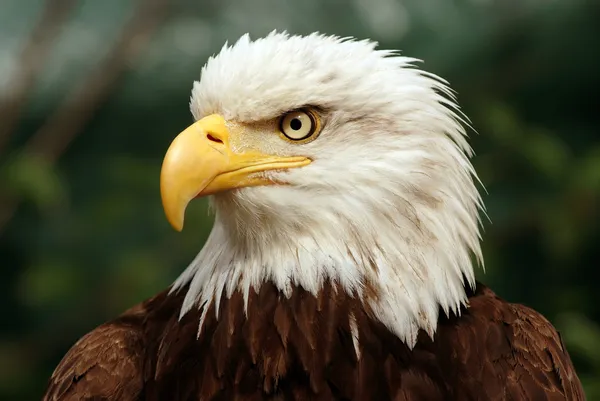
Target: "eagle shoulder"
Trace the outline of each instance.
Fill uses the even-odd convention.
[[[74,344],[56,368],[51,377],[43,401],[94,400],[133,400],[138,398],[143,388],[143,373],[145,341],[143,303],[125,312],[118,318],[102,325],[87,334]]]
[[[486,287],[479,284],[476,292],[469,300],[469,307],[464,315],[451,324],[442,325],[440,332],[441,346],[447,345],[452,351],[453,367],[463,367],[456,370],[457,375],[454,382],[459,393],[463,390],[470,394],[486,394],[486,399],[495,400],[523,399],[540,400],[585,400],[585,395],[569,355],[559,333],[543,315],[526,306],[507,302],[499,297]],[[461,399],[469,399],[468,394],[455,394]]]
[[[512,346],[517,367],[509,377],[507,383],[509,392],[533,398],[539,390],[544,391],[548,399],[585,400],[585,395],[569,355],[559,333],[545,317],[527,306],[516,304],[509,304],[508,309],[512,312],[507,330],[512,336]],[[520,369],[527,373],[520,374]]]

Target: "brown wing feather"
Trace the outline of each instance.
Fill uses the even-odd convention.
[[[119,400],[123,401],[138,400],[145,389],[145,353],[150,337],[147,332],[162,326],[166,315],[171,316],[180,303],[179,299],[169,299],[166,291],[128,310],[116,319],[100,326],[83,337],[67,352],[51,376],[43,401],[100,400]]]
[[[512,335],[512,346],[515,363],[522,368],[517,369],[508,379],[511,388],[518,388],[523,390],[516,392],[532,399],[542,399],[535,395],[542,393],[550,400],[584,400],[583,390],[576,374],[570,358],[559,334],[547,320],[540,314],[522,305],[510,304],[510,316],[515,318],[507,331],[508,336]]]
[[[476,399],[475,394],[485,400],[585,400],[585,395],[570,358],[558,333],[551,324],[542,315],[523,305],[511,304],[499,298],[490,290],[480,284],[477,291],[470,299],[470,306],[461,318],[449,319],[441,323],[436,338],[437,355],[452,367],[452,375],[448,379],[456,390],[455,398],[467,400]],[[444,349],[453,351],[447,353]]]
[[[137,322],[131,322],[126,319],[119,319],[99,327],[82,338],[75,344],[65,356],[52,375],[44,401],[89,400],[132,400],[137,399],[143,388],[143,381],[142,370],[144,342]]]

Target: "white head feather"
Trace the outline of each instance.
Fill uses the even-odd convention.
[[[174,285],[174,291],[190,283],[181,313],[219,299],[239,289],[246,295],[269,279],[287,296],[298,285],[316,294],[327,279],[337,282],[340,288],[360,298],[373,315],[412,347],[420,328],[434,334],[440,306],[445,312],[456,311],[466,302],[465,281],[474,286],[473,254],[481,261],[478,212],[481,206],[462,119],[450,89],[442,79],[414,67],[415,60],[389,51],[375,50],[376,43],[314,34],[305,37],[274,33],[252,42],[246,34],[232,47],[226,46],[203,67],[201,81],[194,84],[190,108],[196,119],[218,112],[229,121],[254,126],[301,106],[311,105],[323,108],[324,127],[318,139],[306,144],[292,144],[273,136],[255,144],[270,153],[308,156],[314,161],[306,167],[269,174],[291,185],[254,187],[221,194],[211,198],[216,214],[215,224],[203,249]]]

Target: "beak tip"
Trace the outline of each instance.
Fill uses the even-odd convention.
[[[177,188],[169,188],[164,185],[164,180],[161,179],[161,196],[163,208],[166,219],[173,229],[178,232],[182,231],[184,224],[185,208],[186,210],[187,203],[176,197],[174,197],[170,194],[178,194]]]
[[[178,232],[181,232],[183,229],[184,224],[183,217],[179,218],[168,218],[167,216],[167,219],[174,230]]]

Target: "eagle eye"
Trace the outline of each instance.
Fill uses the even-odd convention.
[[[317,135],[320,127],[318,116],[312,110],[306,109],[301,109],[286,113],[280,118],[279,129],[286,139],[296,142],[299,141],[305,141],[314,137]]]

